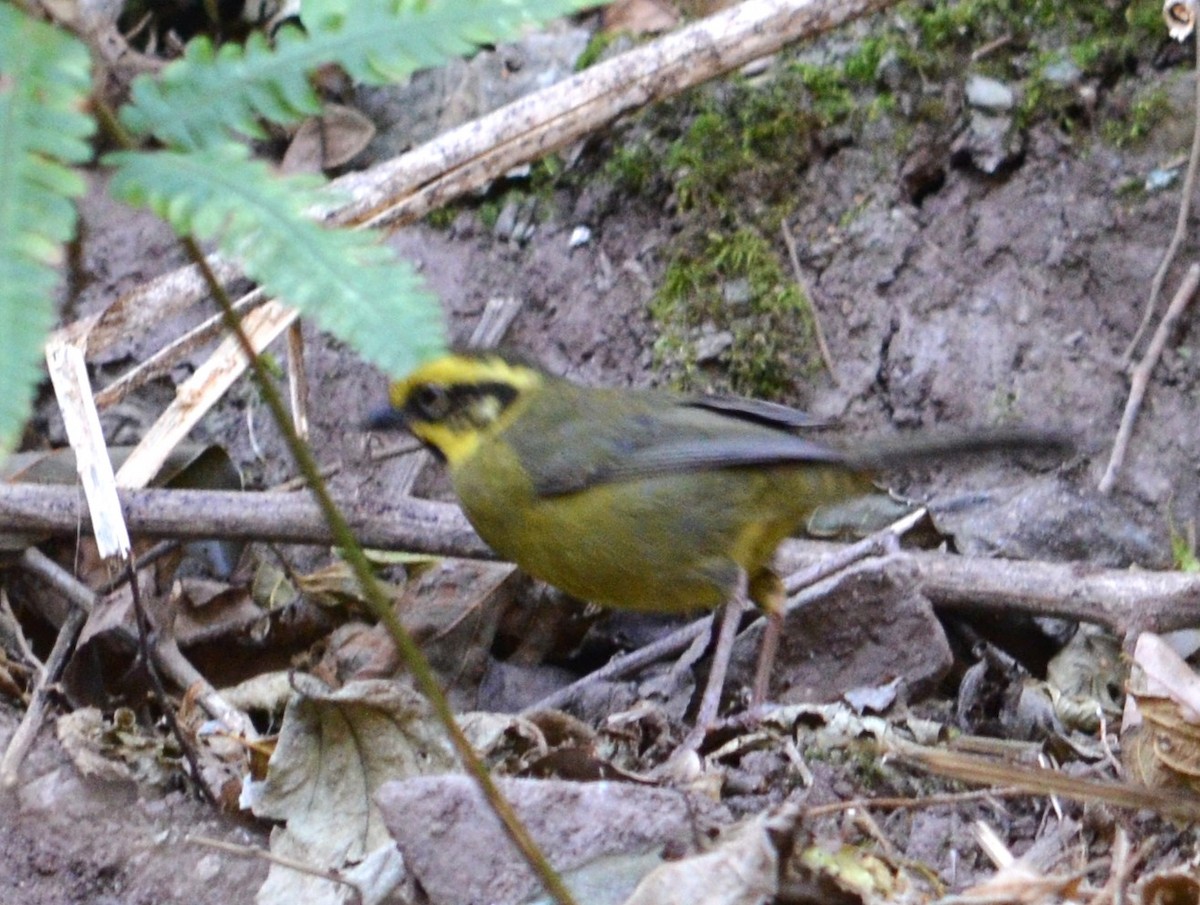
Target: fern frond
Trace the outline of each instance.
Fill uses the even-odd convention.
[[[131,101],[121,112],[124,125],[142,135],[151,134],[172,148],[200,148],[226,141],[232,132],[258,137],[260,119],[282,124],[298,121],[320,109],[307,76],[322,64],[337,63],[363,84],[381,84],[402,79],[418,69],[437,65],[482,45],[512,39],[526,28],[595,4],[593,0],[359,0],[350,2],[305,2],[301,13],[307,32],[285,26],[276,36],[273,48],[261,35],[253,35],[244,47],[229,44],[216,53],[207,38],[192,40],[183,56],[154,77],[143,74],[132,84]]]
[[[424,359],[443,351],[445,343],[440,307],[413,271],[371,232],[323,228],[304,215],[305,210],[330,199],[316,190],[324,183],[318,176],[277,177],[240,145],[228,144],[191,152],[120,152],[105,159],[117,167],[110,187],[114,195],[134,204],[148,207],[168,221],[177,233],[215,242],[269,292],[301,310],[334,335],[353,345],[367,360],[392,373],[405,373]]]
[[[0,5],[0,340],[0,388],[0,454],[10,448],[28,412],[32,391],[41,375],[40,360],[42,347],[53,320],[52,300],[63,243],[74,235],[77,214],[70,199],[83,193],[85,186],[81,176],[67,165],[87,161],[91,153],[87,140],[95,125],[82,111],[90,86],[90,59],[85,46],[65,33],[25,15],[9,4]]]
[[[229,43],[216,52],[208,37],[200,37],[188,43],[184,56],[169,65],[156,77],[143,73],[131,84],[131,102],[120,111],[123,124],[138,134],[153,135],[168,146],[179,149],[200,148],[228,141],[231,132],[262,138],[259,118],[279,123],[291,123],[320,111],[320,103],[308,79],[308,73],[327,60],[327,53],[296,28],[289,26],[279,30],[273,48],[261,33],[252,33],[244,47]]]

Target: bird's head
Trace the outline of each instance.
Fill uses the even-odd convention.
[[[455,352],[426,363],[390,387],[388,405],[372,413],[367,422],[367,429],[403,429],[412,433],[444,461],[453,465],[470,457],[484,437],[501,430],[516,413],[521,399],[544,384],[546,375],[533,366],[494,352]]]

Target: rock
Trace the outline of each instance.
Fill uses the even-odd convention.
[[[736,278],[725,282],[722,286],[722,297],[726,304],[733,308],[743,308],[747,306],[753,297],[753,291],[749,280],[745,278]]]
[[[952,159],[960,165],[968,163],[985,174],[992,175],[1015,168],[1024,157],[1024,136],[1014,128],[1011,117],[994,115],[977,110],[972,110],[967,128],[954,143],[952,150]]]
[[[1082,77],[1082,73],[1078,66],[1068,57],[1063,57],[1046,65],[1042,71],[1042,77],[1051,85],[1061,88],[1071,88],[1078,85]]]
[[[714,361],[733,345],[733,336],[731,332],[726,330],[715,331],[710,329],[701,333],[695,343],[695,354],[697,363],[706,363]]]
[[[875,71],[874,76],[876,83],[892,93],[898,93],[902,87],[909,70],[895,48],[889,47],[880,58]]]
[[[525,901],[540,885],[508,837],[472,779],[462,775],[439,775],[389,782],[376,795],[384,820],[408,866],[432,905],[485,902],[503,905]],[[654,852],[668,844],[690,848],[691,840],[701,836],[700,826],[726,821],[730,817],[723,807],[701,796],[668,789],[608,781],[578,783],[559,780],[503,779],[496,781],[517,815],[557,870],[568,871],[613,856]]]
[[[913,566],[894,559],[884,565],[866,564],[841,573],[829,595],[787,614],[768,696],[773,703],[824,702],[836,700],[852,689],[881,686],[899,677],[909,701],[933,690],[952,664],[950,647],[929,600],[918,592]],[[730,688],[751,682],[765,623],[760,623],[739,636],[727,683]]]
[[[586,28],[564,27],[552,31],[533,33],[516,43],[482,51],[468,60],[452,60],[445,65],[416,73],[407,84],[358,88],[355,105],[370,117],[379,130],[369,149],[373,159],[384,159],[398,154],[462,123],[467,122],[536,90],[550,86],[572,75],[576,61],[592,35]]]
[[[1078,488],[1059,478],[1048,477],[1036,482],[953,500],[934,500],[930,505],[931,515],[938,530],[952,537],[956,548],[963,554],[1052,561],[1085,561],[1096,565],[1120,568],[1135,564],[1154,569],[1165,565],[1166,545],[1152,537],[1138,525],[1117,500],[1087,488]]]
[[[979,75],[972,75],[966,80],[965,90],[966,98],[970,106],[991,112],[1004,112],[1012,109],[1015,102],[1015,94],[1010,87],[995,79]]]

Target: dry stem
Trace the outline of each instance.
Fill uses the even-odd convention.
[[[1108,465],[1098,486],[1099,491],[1106,494],[1110,492],[1123,465],[1131,435],[1151,376],[1160,358],[1169,337],[1187,304],[1194,295],[1200,283],[1200,265],[1194,263],[1189,269],[1157,329],[1144,357],[1132,373],[1130,391]]]

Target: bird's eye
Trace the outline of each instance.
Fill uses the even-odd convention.
[[[425,420],[435,421],[443,419],[449,414],[450,406],[450,400],[449,395],[445,387],[434,384],[426,384],[417,389],[412,398],[413,405]]]

